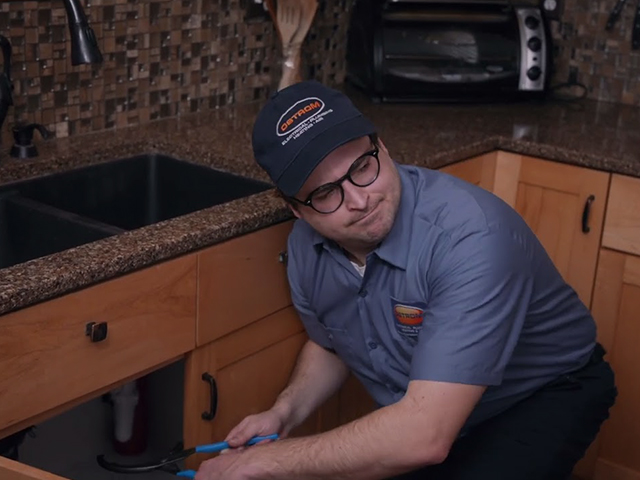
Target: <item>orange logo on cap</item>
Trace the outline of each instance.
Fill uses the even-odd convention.
[[[394,314],[396,319],[400,324],[408,326],[413,326],[420,325],[423,320],[424,311],[422,309],[410,306],[399,304],[394,305]]]
[[[323,101],[316,97],[310,97],[297,102],[284,113],[280,118],[277,125],[277,132],[278,136],[282,136],[287,135],[296,130],[313,117],[322,111],[325,105]]]

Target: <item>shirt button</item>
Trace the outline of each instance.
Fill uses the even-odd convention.
[[[364,298],[365,297],[369,294],[368,293],[366,289],[362,289],[359,293],[360,296]]]
[[[369,342],[368,345],[371,350],[372,350],[376,349],[378,345],[374,342]]]
[[[333,335],[332,334],[328,334],[328,339],[331,340],[333,339]]]

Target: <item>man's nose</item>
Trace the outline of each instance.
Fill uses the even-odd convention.
[[[347,180],[342,184],[344,192],[344,202],[346,207],[350,210],[365,210],[367,206],[368,200],[368,194],[365,188],[356,186]]]

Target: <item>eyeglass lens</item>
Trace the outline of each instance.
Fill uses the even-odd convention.
[[[379,173],[380,166],[376,150],[357,159],[351,166],[346,176],[337,182],[325,185],[320,187],[312,193],[309,199],[312,208],[321,213],[331,213],[337,210],[341,205],[344,199],[344,191],[342,186],[342,182],[347,179],[356,186],[361,187],[365,187],[371,184],[376,180]]]

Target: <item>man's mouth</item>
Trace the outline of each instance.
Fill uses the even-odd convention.
[[[360,223],[368,218],[376,211],[379,204],[378,204],[375,206],[368,212],[363,216],[353,222],[351,223],[353,224],[351,225]]]

